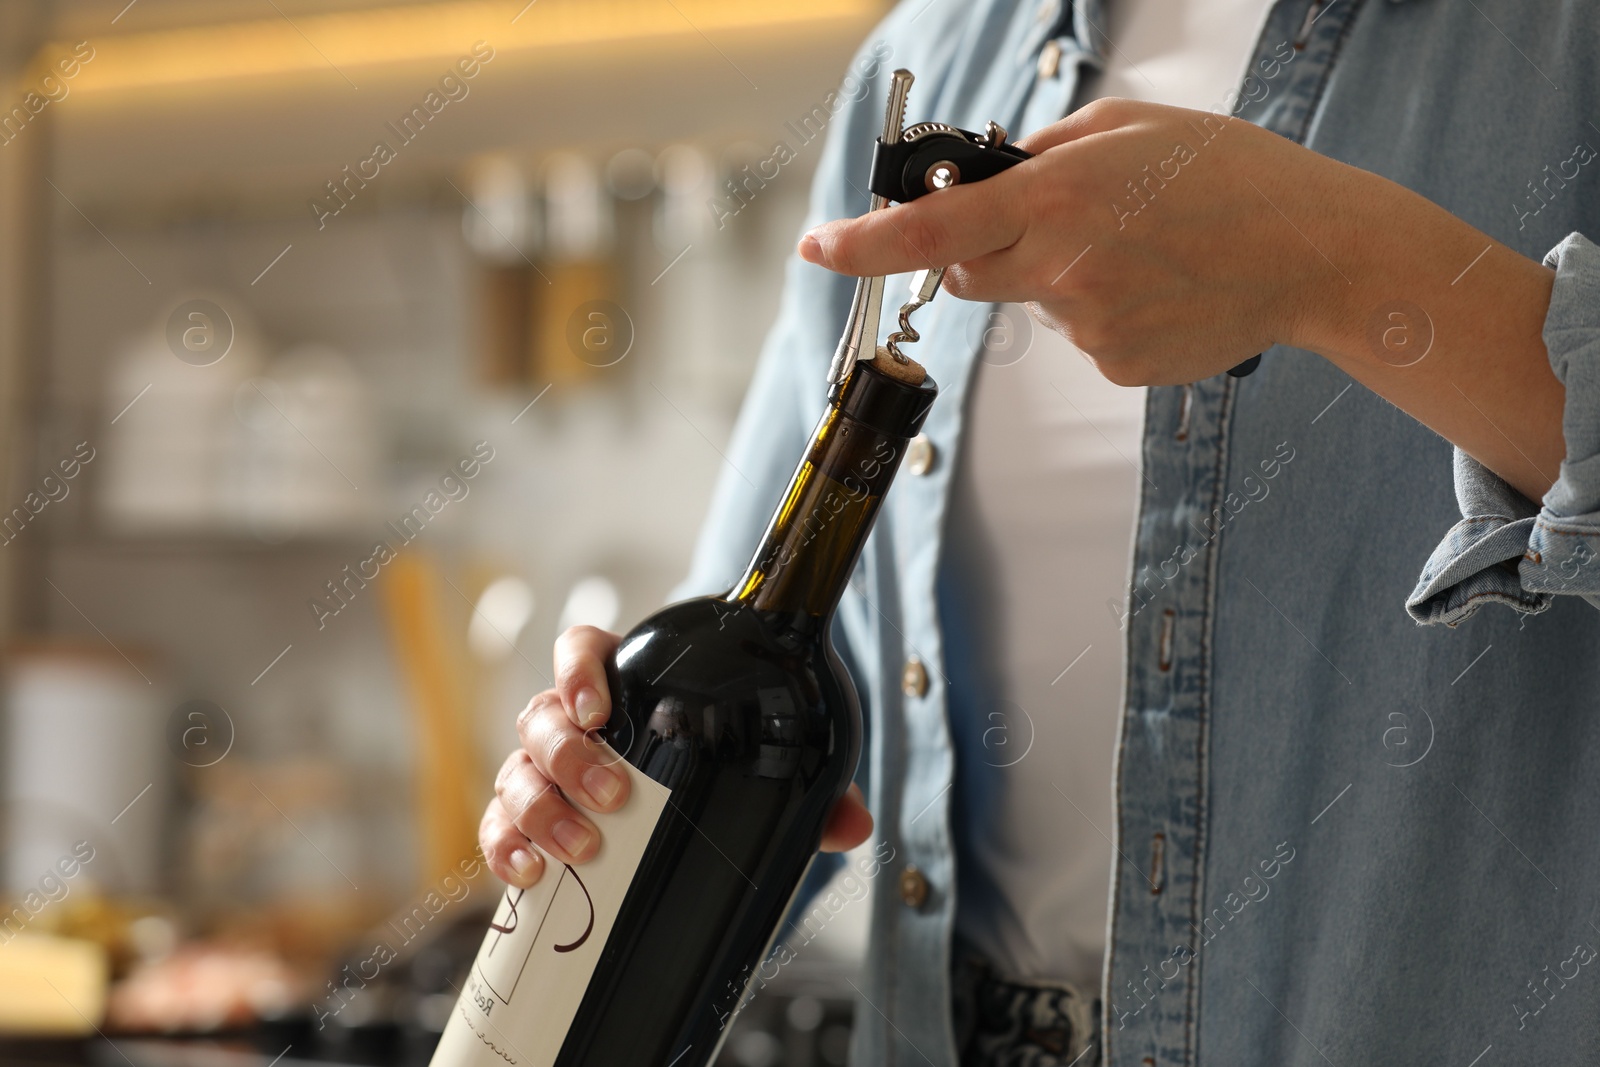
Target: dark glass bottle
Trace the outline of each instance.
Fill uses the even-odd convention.
[[[820,843],[826,819],[854,776],[861,743],[861,717],[855,689],[830,641],[830,622],[911,437],[917,433],[938,391],[919,366],[894,364],[881,350],[874,361],[858,363],[834,392],[745,574],[729,593],[670,604],[625,635],[607,669],[613,707],[605,739],[634,768],[635,790],[621,812],[599,817],[603,855],[576,870],[553,862],[533,890],[507,890],[442,1039],[432,1067],[700,1067],[710,1062]]]
[[[820,420],[746,573],[728,594],[679,602],[656,613],[626,635],[607,673],[614,703],[609,739],[631,764],[672,791],[557,1062],[564,1067],[693,1067],[710,1062],[751,973],[759,965],[820,842],[826,818],[854,776],[862,738],[857,694],[829,638],[830,622],[910,439],[917,433],[938,391],[929,377],[910,385],[902,368],[857,364]]]

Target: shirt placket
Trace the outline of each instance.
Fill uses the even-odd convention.
[[[1188,1067],[1195,1062],[1204,949],[1207,780],[1210,656],[1218,557],[1225,534],[1217,517],[1228,482],[1230,421],[1236,405],[1252,397],[1250,381],[1220,376],[1187,386],[1152,388],[1148,393],[1143,449],[1144,477],[1132,575],[1123,623],[1127,631],[1127,690],[1116,769],[1116,860],[1103,1018],[1103,1063],[1117,1067]],[[1361,0],[1279,0],[1267,16],[1239,91],[1225,106],[1241,118],[1298,141],[1304,138],[1329,73]]]

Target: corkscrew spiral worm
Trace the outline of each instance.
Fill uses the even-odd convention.
[[[931,301],[938,291],[944,271],[943,267],[919,271],[913,277],[911,283],[911,299],[902,305],[898,314],[899,330],[891,334],[886,342],[886,349],[897,362],[905,364],[911,360],[899,348],[902,343],[914,343],[920,340],[920,334],[910,323],[909,319],[911,314]]]
[[[891,333],[886,342],[886,349],[897,362],[904,364],[910,362],[909,358],[900,349],[900,343],[912,344],[922,339],[920,334],[910,323],[909,318],[912,313],[924,305],[926,301],[914,299],[901,306],[898,314],[899,330]]]

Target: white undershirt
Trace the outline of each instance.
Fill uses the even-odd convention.
[[[1113,834],[1112,770],[1123,681],[1123,641],[1113,608],[1124,600],[1138,492],[1144,390],[1110,386],[1066,339],[1033,321],[1033,343],[1024,358],[988,357],[975,365],[961,455],[954,476],[947,542],[950,562],[976,583],[982,613],[980,706],[957,710],[974,721],[953,724],[960,741],[957,934],[1005,974],[1018,978],[1052,978],[1096,990],[1105,946]],[[1108,4],[1110,55],[1102,75],[1085,80],[1077,101],[1112,95],[1220,112],[1240,82],[1270,0],[1117,0]],[[1027,314],[1018,306],[1002,309],[1015,319]]]

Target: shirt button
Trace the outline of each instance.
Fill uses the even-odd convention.
[[[906,661],[902,671],[902,690],[907,696],[916,697],[921,697],[926,694],[928,687],[928,676],[925,666],[918,657],[912,656]]]
[[[901,872],[899,878],[899,889],[902,900],[910,908],[919,909],[926,903],[929,893],[929,884],[925,875],[917,867],[908,865]]]
[[[932,467],[937,455],[936,448],[925,433],[919,433],[909,443],[906,455],[906,469],[913,475],[918,476],[925,475]]]
[[[1063,49],[1056,40],[1052,39],[1046,43],[1039,57],[1037,67],[1038,77],[1046,80],[1054,78],[1058,72]]]

